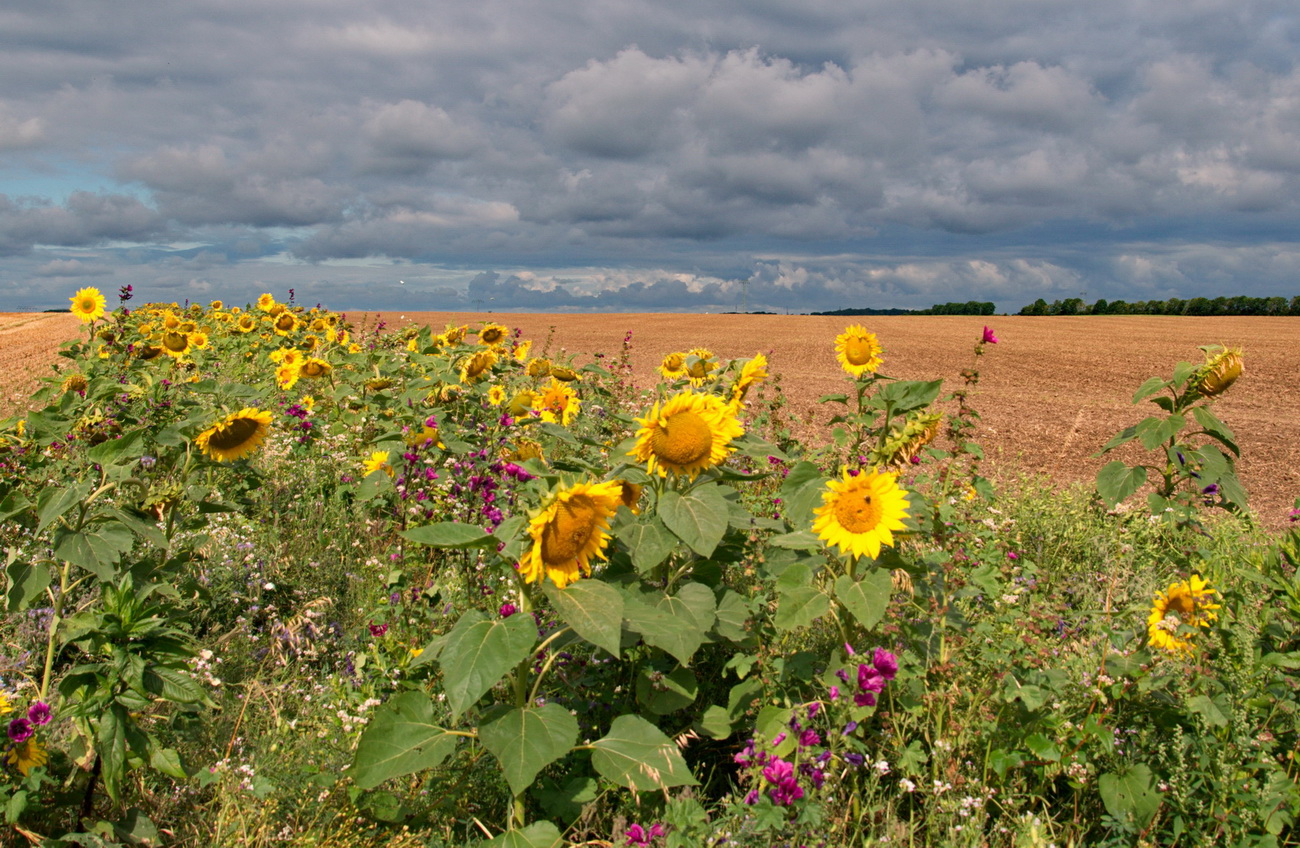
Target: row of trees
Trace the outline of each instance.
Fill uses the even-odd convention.
[[[1300,295],[1289,299],[1282,297],[1255,297],[1240,295],[1232,297],[1197,297],[1185,300],[1177,298],[1131,302],[1120,300],[1110,301],[1100,299],[1090,305],[1080,298],[1058,299],[1049,304],[1042,297],[1020,309],[1019,315],[1109,315],[1128,314],[1161,315],[1224,316],[1300,316]]]
[[[925,315],[978,315],[987,316],[995,314],[996,305],[992,302],[967,301],[963,303],[953,302],[932,305],[929,309],[913,310],[894,308],[884,309],[862,308],[849,308],[825,312],[814,312],[809,314],[816,315],[840,316]]]

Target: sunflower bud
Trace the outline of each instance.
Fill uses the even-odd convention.
[[[1207,361],[1198,371],[1194,387],[1196,392],[1205,398],[1214,397],[1223,393],[1240,377],[1244,369],[1243,352],[1239,349],[1225,348],[1213,354],[1207,353]]]

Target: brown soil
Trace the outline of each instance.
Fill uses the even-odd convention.
[[[976,438],[988,451],[987,469],[1045,475],[1055,482],[1091,481],[1105,460],[1091,456],[1117,431],[1159,410],[1149,403],[1131,404],[1132,393],[1148,376],[1168,376],[1179,360],[1200,361],[1199,344],[1223,343],[1245,347],[1247,372],[1216,405],[1217,414],[1235,431],[1242,450],[1239,471],[1262,523],[1273,530],[1285,526],[1292,502],[1300,493],[1300,321],[1293,318],[1208,318],[1131,316],[1062,318],[860,317],[621,314],[593,315],[549,314],[410,313],[404,316],[385,315],[391,329],[414,321],[436,327],[490,319],[521,330],[539,352],[554,329],[552,352],[565,349],[583,364],[597,351],[616,358],[628,331],[635,376],[642,386],[655,382],[655,368],[666,353],[701,346],[725,358],[765,353],[802,425],[800,435],[810,440],[823,438],[831,408],[815,403],[821,395],[845,391],[848,385],[835,359],[833,340],[848,324],[859,323],[878,335],[885,350],[885,374],[904,379],[945,379],[946,388],[958,388],[961,371],[974,365],[973,347],[987,321],[1000,337],[978,364],[982,377],[971,402],[983,417]],[[0,315],[0,413],[20,407],[54,356],[58,342],[76,335],[80,327],[71,315]],[[375,319],[352,312],[351,320]]]

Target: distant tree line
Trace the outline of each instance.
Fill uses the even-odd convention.
[[[1121,315],[1125,314],[1148,315],[1233,316],[1300,316],[1300,295],[1289,299],[1282,297],[1255,297],[1241,295],[1229,297],[1178,299],[1129,302],[1122,300],[1109,301],[1100,299],[1090,305],[1080,298],[1058,299],[1049,304],[1042,297],[1020,309],[1019,315],[1041,316],[1054,315]]]
[[[936,304],[927,309],[915,310],[892,308],[888,309],[852,308],[823,312],[813,312],[812,315],[836,316],[883,316],[906,315],[994,315],[996,305],[992,302],[969,301],[962,303],[953,302],[942,304]]]

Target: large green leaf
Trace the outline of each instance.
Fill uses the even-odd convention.
[[[774,622],[780,630],[791,630],[810,626],[816,620],[829,611],[831,599],[819,589],[813,586],[798,586],[780,591],[778,608]]]
[[[799,461],[790,471],[783,482],[780,491],[782,502],[782,514],[792,527],[801,528],[809,526],[814,518],[813,510],[823,504],[826,481],[820,468],[811,462]]]
[[[1138,764],[1114,773],[1103,773],[1098,780],[1098,788],[1107,811],[1112,816],[1128,823],[1136,830],[1145,829],[1159,808],[1161,802],[1152,773],[1146,764]]]
[[[375,711],[359,741],[350,772],[356,784],[363,789],[371,789],[388,779],[418,772],[438,765],[454,752],[458,738],[434,722],[433,700],[426,693],[409,691],[394,697]]]
[[[882,618],[888,606],[892,591],[892,577],[885,569],[874,569],[855,582],[846,575],[838,577],[834,585],[836,597],[861,625],[868,630],[874,627]]]
[[[519,615],[490,620],[478,610],[470,610],[463,615],[449,634],[438,661],[442,669],[447,700],[455,717],[472,706],[512,668],[528,657],[537,639],[536,624],[530,615]]]
[[[725,590],[716,610],[715,632],[720,636],[735,642],[745,641],[751,634],[745,627],[750,615],[750,610],[744,598],[739,594],[731,590]]]
[[[708,484],[695,489],[685,496],[673,491],[665,492],[659,501],[658,514],[667,528],[704,558],[710,557],[728,528],[729,508],[721,488],[716,484]]]
[[[510,786],[512,794],[517,795],[529,787],[542,769],[564,756],[577,741],[579,730],[577,719],[558,704],[546,703],[541,706],[513,709],[479,726],[479,740],[497,759]]]
[[[1204,406],[1194,406],[1191,411],[1203,430],[1229,448],[1235,456],[1240,456],[1240,451],[1236,443],[1234,433],[1208,408]]]
[[[457,522],[436,522],[402,531],[399,535],[411,542],[438,548],[468,549],[472,548],[485,549],[490,548],[494,550],[499,540],[491,534],[484,532],[480,527]]]
[[[135,536],[128,527],[115,520],[110,520],[88,525],[79,532],[57,529],[53,535],[55,557],[70,562],[91,572],[102,581],[110,582],[116,578],[116,565],[123,555],[131,550],[135,541]]]
[[[641,633],[647,643],[662,648],[687,666],[692,656],[701,645],[716,619],[716,602],[712,590],[700,583],[687,583],[680,587],[676,595],[662,595],[656,600],[652,615],[639,614],[634,622],[631,612],[627,612],[629,626]],[[647,606],[630,600],[624,610],[629,610],[638,605]]]
[[[636,693],[638,702],[655,715],[666,715],[688,706],[695,701],[698,694],[699,685],[694,673],[689,668],[679,667],[667,674],[647,666],[639,671],[636,683]]]
[[[51,584],[52,576],[49,567],[42,563],[36,563],[25,557],[19,560],[17,547],[10,549],[5,572],[9,583],[6,601],[7,612],[17,612],[27,609],[45,590]]]
[[[562,834],[555,825],[548,821],[538,821],[525,827],[508,831],[482,844],[482,848],[561,848],[563,841]]]
[[[37,532],[42,531],[54,521],[78,504],[91,492],[93,485],[85,481],[80,481],[61,489],[49,488],[42,490],[37,500],[38,518]]]
[[[607,735],[593,743],[592,763],[597,772],[609,780],[637,791],[650,791],[697,783],[672,740],[643,718],[635,715],[622,715],[615,718]]]
[[[1097,490],[1109,506],[1113,507],[1137,491],[1147,480],[1147,468],[1139,466],[1131,468],[1119,460],[1106,464],[1097,474]]]
[[[571,627],[578,635],[618,657],[621,638],[621,624],[624,612],[624,597],[611,586],[597,580],[578,580],[563,589],[558,589],[548,582],[544,587],[544,591],[563,621]]]
[[[639,572],[644,573],[658,566],[672,551],[678,542],[677,537],[672,534],[657,516],[646,522],[630,522],[618,531],[618,537],[627,547],[631,554],[632,562]]]

